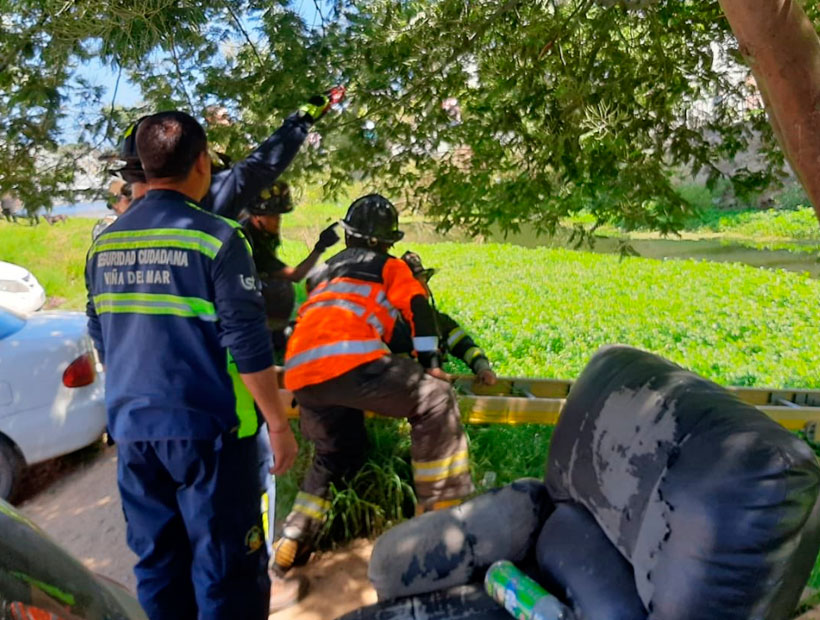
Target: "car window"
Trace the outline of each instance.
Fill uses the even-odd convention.
[[[4,309],[0,309],[0,340],[1,340],[19,331],[25,324],[25,320],[12,312]]]

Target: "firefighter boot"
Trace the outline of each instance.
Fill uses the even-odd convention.
[[[274,543],[273,550],[273,556],[270,561],[270,568],[272,573],[283,575],[289,571],[292,567],[304,565],[308,560],[312,553],[312,547],[308,542],[285,536],[283,536]]]
[[[298,603],[306,594],[308,587],[308,581],[304,576],[291,574],[290,570],[294,565],[305,564],[311,553],[310,546],[295,539],[283,536],[274,545],[274,554],[270,561],[269,571],[271,582],[270,613],[274,613]]]

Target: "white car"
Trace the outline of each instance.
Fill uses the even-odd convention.
[[[80,449],[100,438],[106,425],[103,377],[97,373],[93,346],[87,332],[85,315],[78,312],[40,312],[26,318],[0,308],[0,499],[12,495],[23,467]]]
[[[0,308],[11,310],[19,314],[28,315],[40,309],[46,301],[45,291],[31,272],[24,268],[11,263],[0,261]]]

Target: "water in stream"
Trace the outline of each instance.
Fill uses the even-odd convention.
[[[820,278],[820,257],[817,253],[780,250],[757,249],[719,239],[632,239],[629,244],[642,257],[656,259],[690,259],[740,263],[755,267],[778,269],[810,274],[814,278]],[[508,243],[530,248],[537,247],[573,248],[566,234],[553,237],[537,237],[533,232],[519,232],[506,235],[500,234],[482,239],[488,242]],[[446,241],[474,241],[462,232],[444,235],[437,233],[432,225],[422,222],[415,222],[405,225],[407,241],[427,243]],[[583,245],[579,250],[610,254],[619,252],[621,242],[618,238],[597,237],[594,246]]]

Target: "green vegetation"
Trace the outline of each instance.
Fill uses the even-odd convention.
[[[329,548],[357,537],[371,536],[414,514],[415,497],[411,483],[409,425],[403,421],[375,419],[366,421],[370,445],[365,466],[349,482],[349,486],[333,490],[331,511],[317,543],[320,548]],[[528,476],[539,478],[543,476],[552,428],[538,425],[523,425],[512,427],[490,426],[467,426],[472,458],[472,474],[479,492]],[[300,454],[292,470],[277,480],[277,519],[284,519],[292,504],[300,483],[311,461],[314,448],[297,433],[300,444]]]
[[[732,236],[760,240],[808,240],[820,243],[820,230],[815,212],[810,207],[801,207],[793,210],[758,210],[724,211],[713,210],[706,212],[698,224],[688,227],[693,231],[710,231],[722,233]]]
[[[431,283],[439,305],[469,327],[486,349],[502,375],[576,377],[594,351],[603,344],[624,343],[654,351],[720,383],[729,384],[820,387],[812,361],[818,351],[820,330],[816,320],[813,301],[820,292],[820,282],[799,274],[756,269],[737,264],[723,264],[686,260],[662,261],[541,248],[529,249],[499,244],[472,245],[447,243],[415,247],[427,264],[441,268]]]
[[[794,252],[820,254],[820,227],[814,209],[796,204],[795,208],[762,209],[725,209],[709,206],[697,211],[697,215],[689,219],[679,234],[686,239],[717,239],[726,244],[764,250],[784,250]],[[628,230],[622,226],[607,224],[594,229],[597,237],[623,238],[626,242],[632,239],[663,238],[675,239],[674,235],[664,236],[646,229]],[[589,213],[582,213],[562,221],[562,235],[567,236],[573,227],[583,226],[587,231],[595,224],[594,217]],[[686,194],[691,197],[696,196],[694,188]],[[699,189],[708,195],[706,188]],[[695,197],[696,202],[701,200]]]

